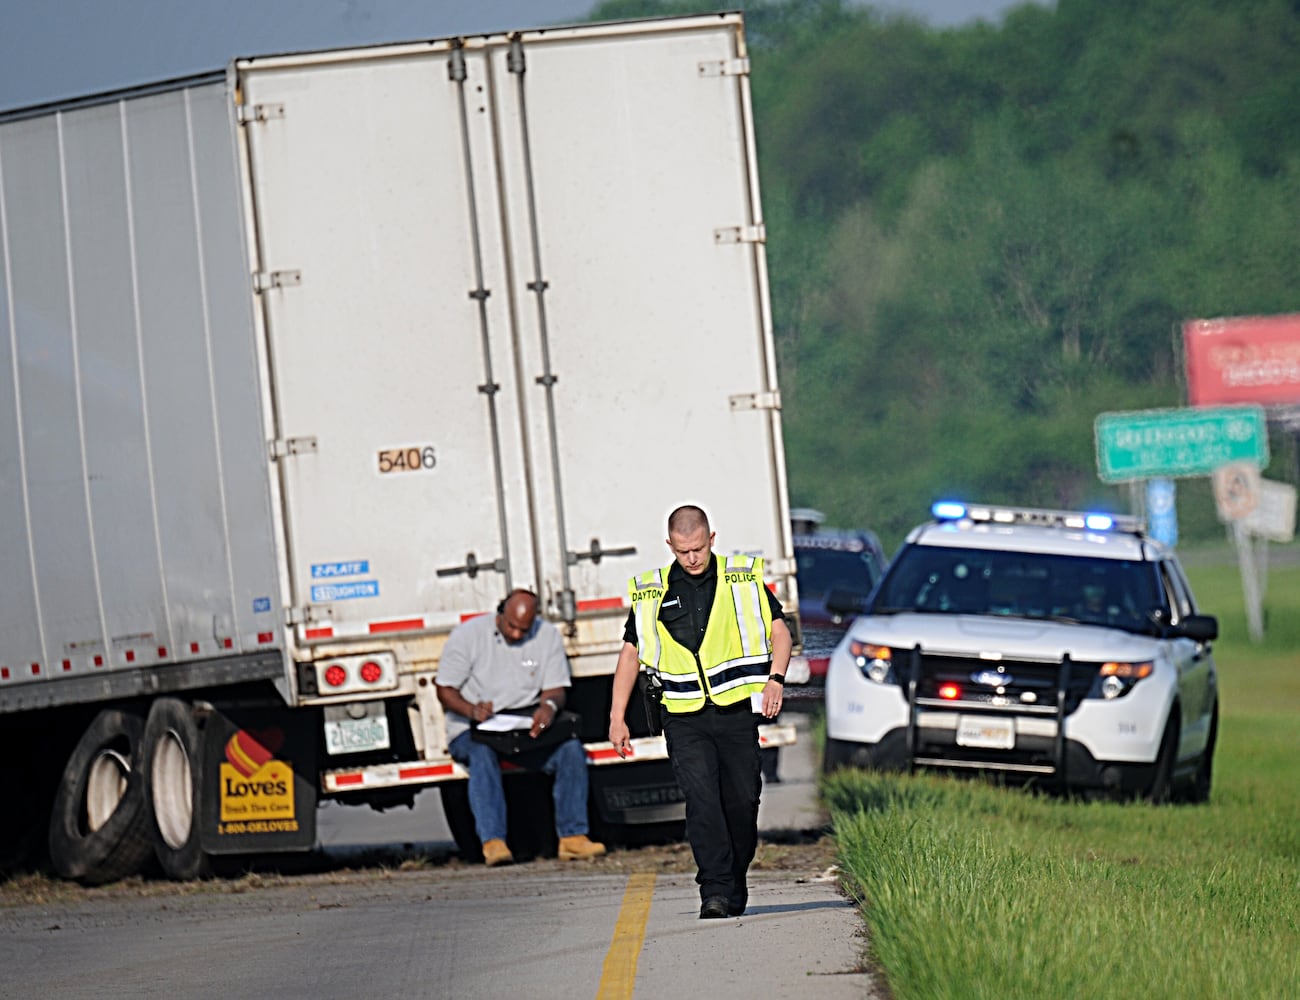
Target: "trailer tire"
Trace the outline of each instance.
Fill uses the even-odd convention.
[[[636,824],[604,822],[592,808],[590,819],[591,836],[609,846],[638,847],[682,843],[686,841],[686,828],[685,819]]]
[[[555,857],[558,851],[558,838],[555,831],[550,778],[539,772],[524,771],[503,776],[507,821],[506,841],[516,861],[527,861],[539,857]],[[469,804],[468,781],[448,781],[440,785],[444,815],[461,859],[472,864],[483,860],[482,845],[478,837],[472,811]]]
[[[38,860],[41,844],[48,839],[45,817],[49,815],[50,794],[27,777],[27,772],[34,769],[15,766],[0,767],[0,784],[15,796],[15,801],[21,805],[7,807],[0,815],[0,878],[22,871]]]
[[[482,847],[476,832],[474,818],[469,804],[468,781],[449,781],[441,784],[439,788],[445,819],[462,860],[468,863],[476,863],[482,860]]]
[[[163,872],[170,880],[185,881],[210,875],[210,859],[200,846],[203,758],[203,747],[200,730],[190,705],[176,698],[165,697],[154,700],[144,726],[142,771],[146,801],[149,806],[154,853]]]
[[[49,850],[52,867],[60,876],[91,885],[99,885],[137,874],[150,856],[149,815],[139,766],[144,724],[139,714],[127,708],[106,708],[100,711],[86,728],[66,764],[52,805],[49,834]]]
[[[61,756],[57,743],[52,743],[44,719],[9,717],[0,731],[0,786],[5,789],[9,804],[0,811],[0,879],[20,872],[37,870],[44,866],[48,836],[48,822],[54,795],[61,773],[59,762],[71,747],[71,739],[65,740]],[[43,746],[44,752],[40,758],[33,759],[30,748],[34,746]]]

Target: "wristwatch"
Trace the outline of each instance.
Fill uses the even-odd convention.
[[[770,673],[767,679],[777,682],[780,686],[784,686],[785,680],[784,675],[774,673]]]

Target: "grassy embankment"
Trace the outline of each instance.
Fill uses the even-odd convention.
[[[869,926],[871,958],[897,998],[1211,997],[1224,998],[1300,997],[1300,566],[1275,567],[1268,580],[1266,640],[1249,642],[1237,567],[1222,565],[1188,568],[1201,608],[1220,616],[1221,636],[1214,648],[1221,686],[1221,725],[1211,802],[1203,806],[1083,803],[1038,796],[972,781],[843,773],[825,783],[843,869]]]

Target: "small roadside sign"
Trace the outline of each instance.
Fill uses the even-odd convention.
[[[1170,547],[1176,547],[1178,540],[1178,528],[1175,499],[1176,495],[1176,485],[1173,479],[1157,476],[1146,481],[1146,502],[1148,530],[1151,537]]]
[[[1106,482],[1123,482],[1160,476],[1183,477],[1209,475],[1215,469],[1230,462],[1250,462],[1263,469],[1269,460],[1266,418],[1262,407],[1255,405],[1202,407],[1104,413],[1097,416],[1094,427],[1099,477]]]
[[[1297,490],[1293,485],[1262,479],[1259,484],[1258,500],[1254,509],[1242,519],[1242,525],[1250,534],[1276,542],[1288,543],[1293,540],[1295,533]]]
[[[1248,462],[1234,462],[1220,467],[1212,473],[1212,484],[1218,516],[1222,521],[1229,522],[1242,519],[1256,509],[1260,490],[1261,476],[1258,466]]]

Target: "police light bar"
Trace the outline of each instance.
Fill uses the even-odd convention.
[[[1116,531],[1133,534],[1142,534],[1144,526],[1140,518],[1129,515],[1116,515],[1103,512],[1078,512],[982,505],[976,506],[953,501],[939,501],[932,505],[931,512],[936,521],[967,521],[981,523],[1012,524],[1027,524],[1101,532]]]

